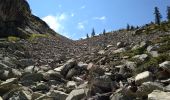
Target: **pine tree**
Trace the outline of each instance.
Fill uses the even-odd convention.
[[[93,38],[95,35],[95,31],[93,27],[91,35]]]
[[[159,25],[160,25],[162,16],[161,15],[159,11],[159,8],[157,7],[155,7],[155,12],[154,10],[155,18],[155,23]]]
[[[127,28],[125,28],[129,31],[130,30],[130,26],[131,25],[127,24]]]
[[[167,18],[170,23],[170,6],[168,6],[167,9]]]
[[[134,26],[132,24],[130,27],[130,30],[134,30]]]
[[[103,33],[104,36],[106,34],[106,30],[104,28]]]
[[[89,37],[88,32],[86,36],[88,40]]]

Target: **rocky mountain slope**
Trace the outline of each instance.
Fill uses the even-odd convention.
[[[5,100],[148,100],[169,100],[170,98],[170,43],[170,23],[164,23],[160,26],[156,25],[151,25],[142,27],[136,30],[128,31],[127,30],[110,32],[105,35],[96,36],[85,40],[73,41],[55,33],[42,21],[38,18],[32,15],[28,3],[24,0],[0,0],[0,16],[1,20],[0,31],[0,86],[0,99]],[[16,10],[17,7],[24,9],[24,12]],[[13,14],[10,12],[17,12]],[[5,9],[6,7],[11,9]]]

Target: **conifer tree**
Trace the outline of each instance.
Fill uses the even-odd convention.
[[[155,23],[159,25],[160,25],[162,16],[161,15],[159,11],[159,8],[157,7],[155,7],[155,12],[154,10],[155,18]]]
[[[95,31],[93,27],[91,35],[93,38],[95,35]]]
[[[106,34],[106,30],[104,28],[103,33],[104,36]]]
[[[88,40],[89,37],[88,32],[86,36]]]
[[[131,25],[127,24],[127,28],[125,28],[129,31],[130,30],[130,26]]]
[[[170,21],[170,6],[168,6],[167,9],[167,17],[169,23]]]

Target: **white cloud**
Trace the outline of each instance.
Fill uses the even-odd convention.
[[[106,20],[106,17],[104,16],[100,17],[94,17],[93,19],[102,21]]]
[[[50,28],[57,32],[62,33],[64,29],[63,23],[62,22],[67,19],[67,17],[65,13],[63,13],[61,14],[56,16],[52,15],[48,15],[48,16],[42,18],[42,20],[46,22],[49,26]]]
[[[76,15],[73,13],[71,13],[71,17],[74,17]]]
[[[78,23],[77,28],[80,30],[84,30],[85,29],[85,25],[88,24],[88,21],[86,20],[83,21]]]
[[[66,14],[62,13],[61,15],[55,17],[59,19],[59,21],[62,21],[67,19],[67,18]]]
[[[85,29],[85,27],[83,23],[79,22],[77,28],[81,30]]]
[[[55,16],[49,15],[43,18],[42,19],[48,24],[50,28],[57,32],[58,31],[60,31],[58,30],[62,27],[61,26],[58,20]]]
[[[85,9],[87,7],[84,5],[79,8],[81,9]]]
[[[61,4],[57,6],[60,8],[63,6]]]

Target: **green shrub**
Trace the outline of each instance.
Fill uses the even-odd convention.
[[[143,54],[145,51],[146,47],[140,47],[134,50],[130,50],[121,54],[122,56],[126,56],[133,57],[133,56]]]

